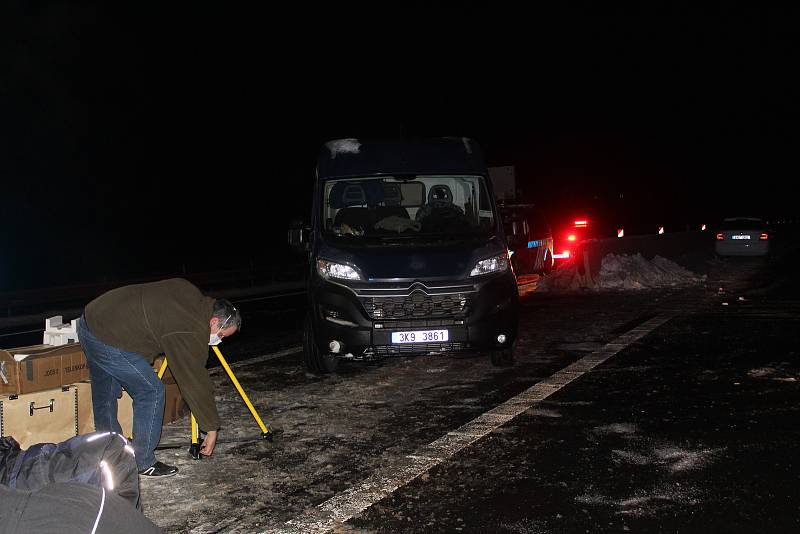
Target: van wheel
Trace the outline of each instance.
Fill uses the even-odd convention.
[[[495,350],[491,352],[491,361],[494,366],[501,367],[508,367],[514,365],[514,351],[513,347],[507,347],[509,348]]]
[[[322,374],[333,373],[337,370],[339,362],[338,358],[333,355],[324,353],[320,351],[317,343],[312,321],[310,315],[307,315],[305,320],[303,340],[304,363],[308,371],[315,374]]]

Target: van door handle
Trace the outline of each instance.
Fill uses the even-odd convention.
[[[50,399],[50,401],[48,405],[43,406],[39,407],[35,407],[35,402],[30,402],[29,412],[30,416],[34,416],[34,410],[38,410],[45,409],[49,408],[49,412],[53,413],[55,399]]]

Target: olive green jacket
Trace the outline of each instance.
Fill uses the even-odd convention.
[[[177,278],[157,282],[124,286],[110,291],[98,297],[86,306],[84,313],[88,328],[95,337],[107,344],[129,352],[137,353],[151,363],[160,354],[165,354],[170,369],[186,402],[203,430],[218,430],[219,419],[214,398],[214,389],[206,368],[210,330],[209,324],[213,311],[214,298],[204,296],[199,289],[186,280]]]

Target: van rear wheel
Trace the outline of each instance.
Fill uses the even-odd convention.
[[[303,344],[304,362],[307,370],[312,373],[317,374],[322,374],[333,373],[337,370],[339,362],[338,358],[334,355],[324,353],[320,351],[317,343],[312,321],[310,315],[307,314],[304,327]]]

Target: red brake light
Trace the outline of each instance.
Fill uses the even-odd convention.
[[[716,239],[719,240],[724,240],[724,235],[721,233],[717,233],[716,235]]]
[[[569,236],[568,234],[567,240],[573,242],[571,241],[576,241],[576,235],[574,234],[570,234]]]
[[[765,233],[761,233],[759,239],[762,240],[768,240],[768,233],[764,232]]]
[[[577,228],[584,228],[588,227],[588,221],[586,220],[575,220],[573,225]]]

